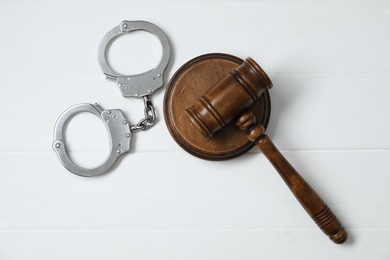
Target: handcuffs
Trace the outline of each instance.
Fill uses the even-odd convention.
[[[87,103],[74,105],[63,112],[58,119],[55,125],[54,132],[54,140],[52,146],[60,161],[66,169],[75,174],[81,176],[88,177],[100,175],[108,171],[115,163],[119,157],[130,150],[133,132],[150,129],[156,123],[156,114],[149,96],[156,90],[164,85],[164,73],[170,58],[170,46],[167,38],[162,30],[154,24],[144,21],[127,21],[125,20],[108,32],[103,38],[99,46],[98,53],[98,58],[100,66],[107,79],[115,81],[120,89],[124,98],[129,96],[139,98],[143,98],[144,104],[144,111],[145,117],[139,121],[136,125],[131,125],[123,113],[120,109],[112,109],[106,110],[96,103],[92,104]],[[64,132],[67,124],[72,117],[77,114],[84,112],[88,112],[100,117],[103,121],[108,131],[110,138],[110,153],[104,162],[96,168],[84,168],[76,164],[70,159],[64,137]],[[122,35],[137,30],[143,30],[155,35],[160,40],[162,47],[162,57],[159,64],[154,68],[141,74],[131,75],[123,75],[113,70],[109,65],[107,61],[107,48],[116,38]]]

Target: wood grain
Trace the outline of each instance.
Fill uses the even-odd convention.
[[[175,141],[185,150],[198,157],[211,160],[221,160],[234,158],[248,151],[253,147],[253,143],[247,140],[246,136],[235,127],[234,123],[224,124],[225,127],[212,139],[203,132],[198,130],[201,128],[193,121],[193,117],[189,116],[186,110],[192,106],[207,90],[212,89],[214,85],[219,83],[229,72],[244,62],[239,58],[226,54],[214,53],[202,55],[192,59],[184,64],[174,75],[168,85],[164,100],[164,116],[167,127]],[[249,109],[254,112],[266,128],[269,121],[271,104],[268,91],[255,102],[252,101],[253,105]],[[221,101],[221,105],[228,103]]]
[[[142,1],[124,0],[71,1],[17,0],[0,2],[0,27],[2,35],[0,53],[0,108],[3,113],[0,126],[0,256],[1,260],[50,259],[237,259],[369,259],[388,260],[390,256],[390,208],[385,198],[389,198],[390,101],[389,0],[325,1],[295,0],[272,1],[254,0],[231,1],[207,0]],[[105,81],[97,62],[97,47],[102,35],[125,18],[148,20],[160,26],[172,42],[174,53],[168,79],[187,60],[203,53],[223,52],[242,57],[252,56],[268,72],[275,86],[272,90],[272,113],[268,130],[273,141],[290,162],[323,197],[348,229],[351,240],[345,247],[332,246],[310,221],[302,221],[306,216],[269,162],[256,149],[232,161],[208,162],[194,158],[182,151],[169,134],[163,121],[163,90],[152,96],[159,118],[158,124],[150,131],[135,136],[132,151],[107,177],[87,181],[75,178],[61,166],[51,148],[53,125],[59,114],[72,104],[83,102],[100,102],[104,108],[122,108],[131,122],[136,122],[143,114],[142,101],[122,98],[116,86]],[[74,154],[93,162],[97,153],[104,157],[106,147],[92,141],[85,146],[75,146]],[[90,140],[100,140],[102,131],[94,131],[95,125],[86,121],[78,126],[90,130]],[[75,144],[83,139],[82,132],[75,129]],[[251,170],[259,167],[260,174]]]
[[[226,70],[223,75],[220,71],[224,60],[232,59],[232,57],[220,54],[209,54],[194,58],[185,64],[177,71],[169,84],[164,103],[164,113],[168,129],[174,138],[183,149],[198,157],[211,160],[231,158],[241,154],[247,150],[244,145],[237,143],[242,139],[236,135],[237,130],[226,127],[237,117],[236,126],[247,133],[248,141],[256,143],[273,165],[299,202],[320,228],[332,241],[338,244],[344,243],[348,236],[338,219],[315,191],[300,175],[278,150],[271,140],[265,133],[265,128],[261,122],[265,120],[261,113],[258,123],[256,117],[250,110],[239,116],[239,114],[261,99],[262,94],[272,87],[272,83],[267,75],[253,59],[248,58],[237,66]],[[225,144],[232,144],[238,147],[238,152],[227,149]],[[209,75],[219,75],[219,80]],[[268,121],[269,113],[263,113]],[[223,136],[219,135],[219,131],[224,131]],[[214,138],[223,142],[213,142]],[[183,120],[183,116],[187,116],[187,121]],[[219,154],[214,152],[218,150]],[[189,144],[188,140],[192,140]]]
[[[245,112],[237,120],[236,124],[241,130],[246,131],[249,140],[257,144],[264,154],[274,167],[282,178],[293,194],[305,210],[324,233],[334,242],[338,244],[342,244],[347,240],[348,234],[335,215],[317,193],[294,168],[280,152],[265,132],[265,128],[260,124],[256,123],[256,117],[250,112]]]

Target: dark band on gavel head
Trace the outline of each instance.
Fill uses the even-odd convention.
[[[224,127],[234,119],[242,112],[259,98],[264,91],[272,88],[272,83],[268,76],[252,58],[247,58],[241,65],[234,69],[205,93],[194,105],[186,109],[186,113],[195,125],[206,137],[211,138],[216,132]]]

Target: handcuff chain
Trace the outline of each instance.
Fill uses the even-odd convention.
[[[149,96],[148,95],[143,97],[144,103],[144,113],[145,117],[139,121],[136,125],[132,125],[131,128],[132,131],[145,131],[153,127],[156,121],[156,115],[154,107],[151,101]]]

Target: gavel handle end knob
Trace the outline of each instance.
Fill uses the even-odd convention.
[[[346,231],[342,226],[341,229],[335,234],[329,237],[333,242],[337,244],[341,244],[345,242],[347,240],[348,236],[347,232]]]

